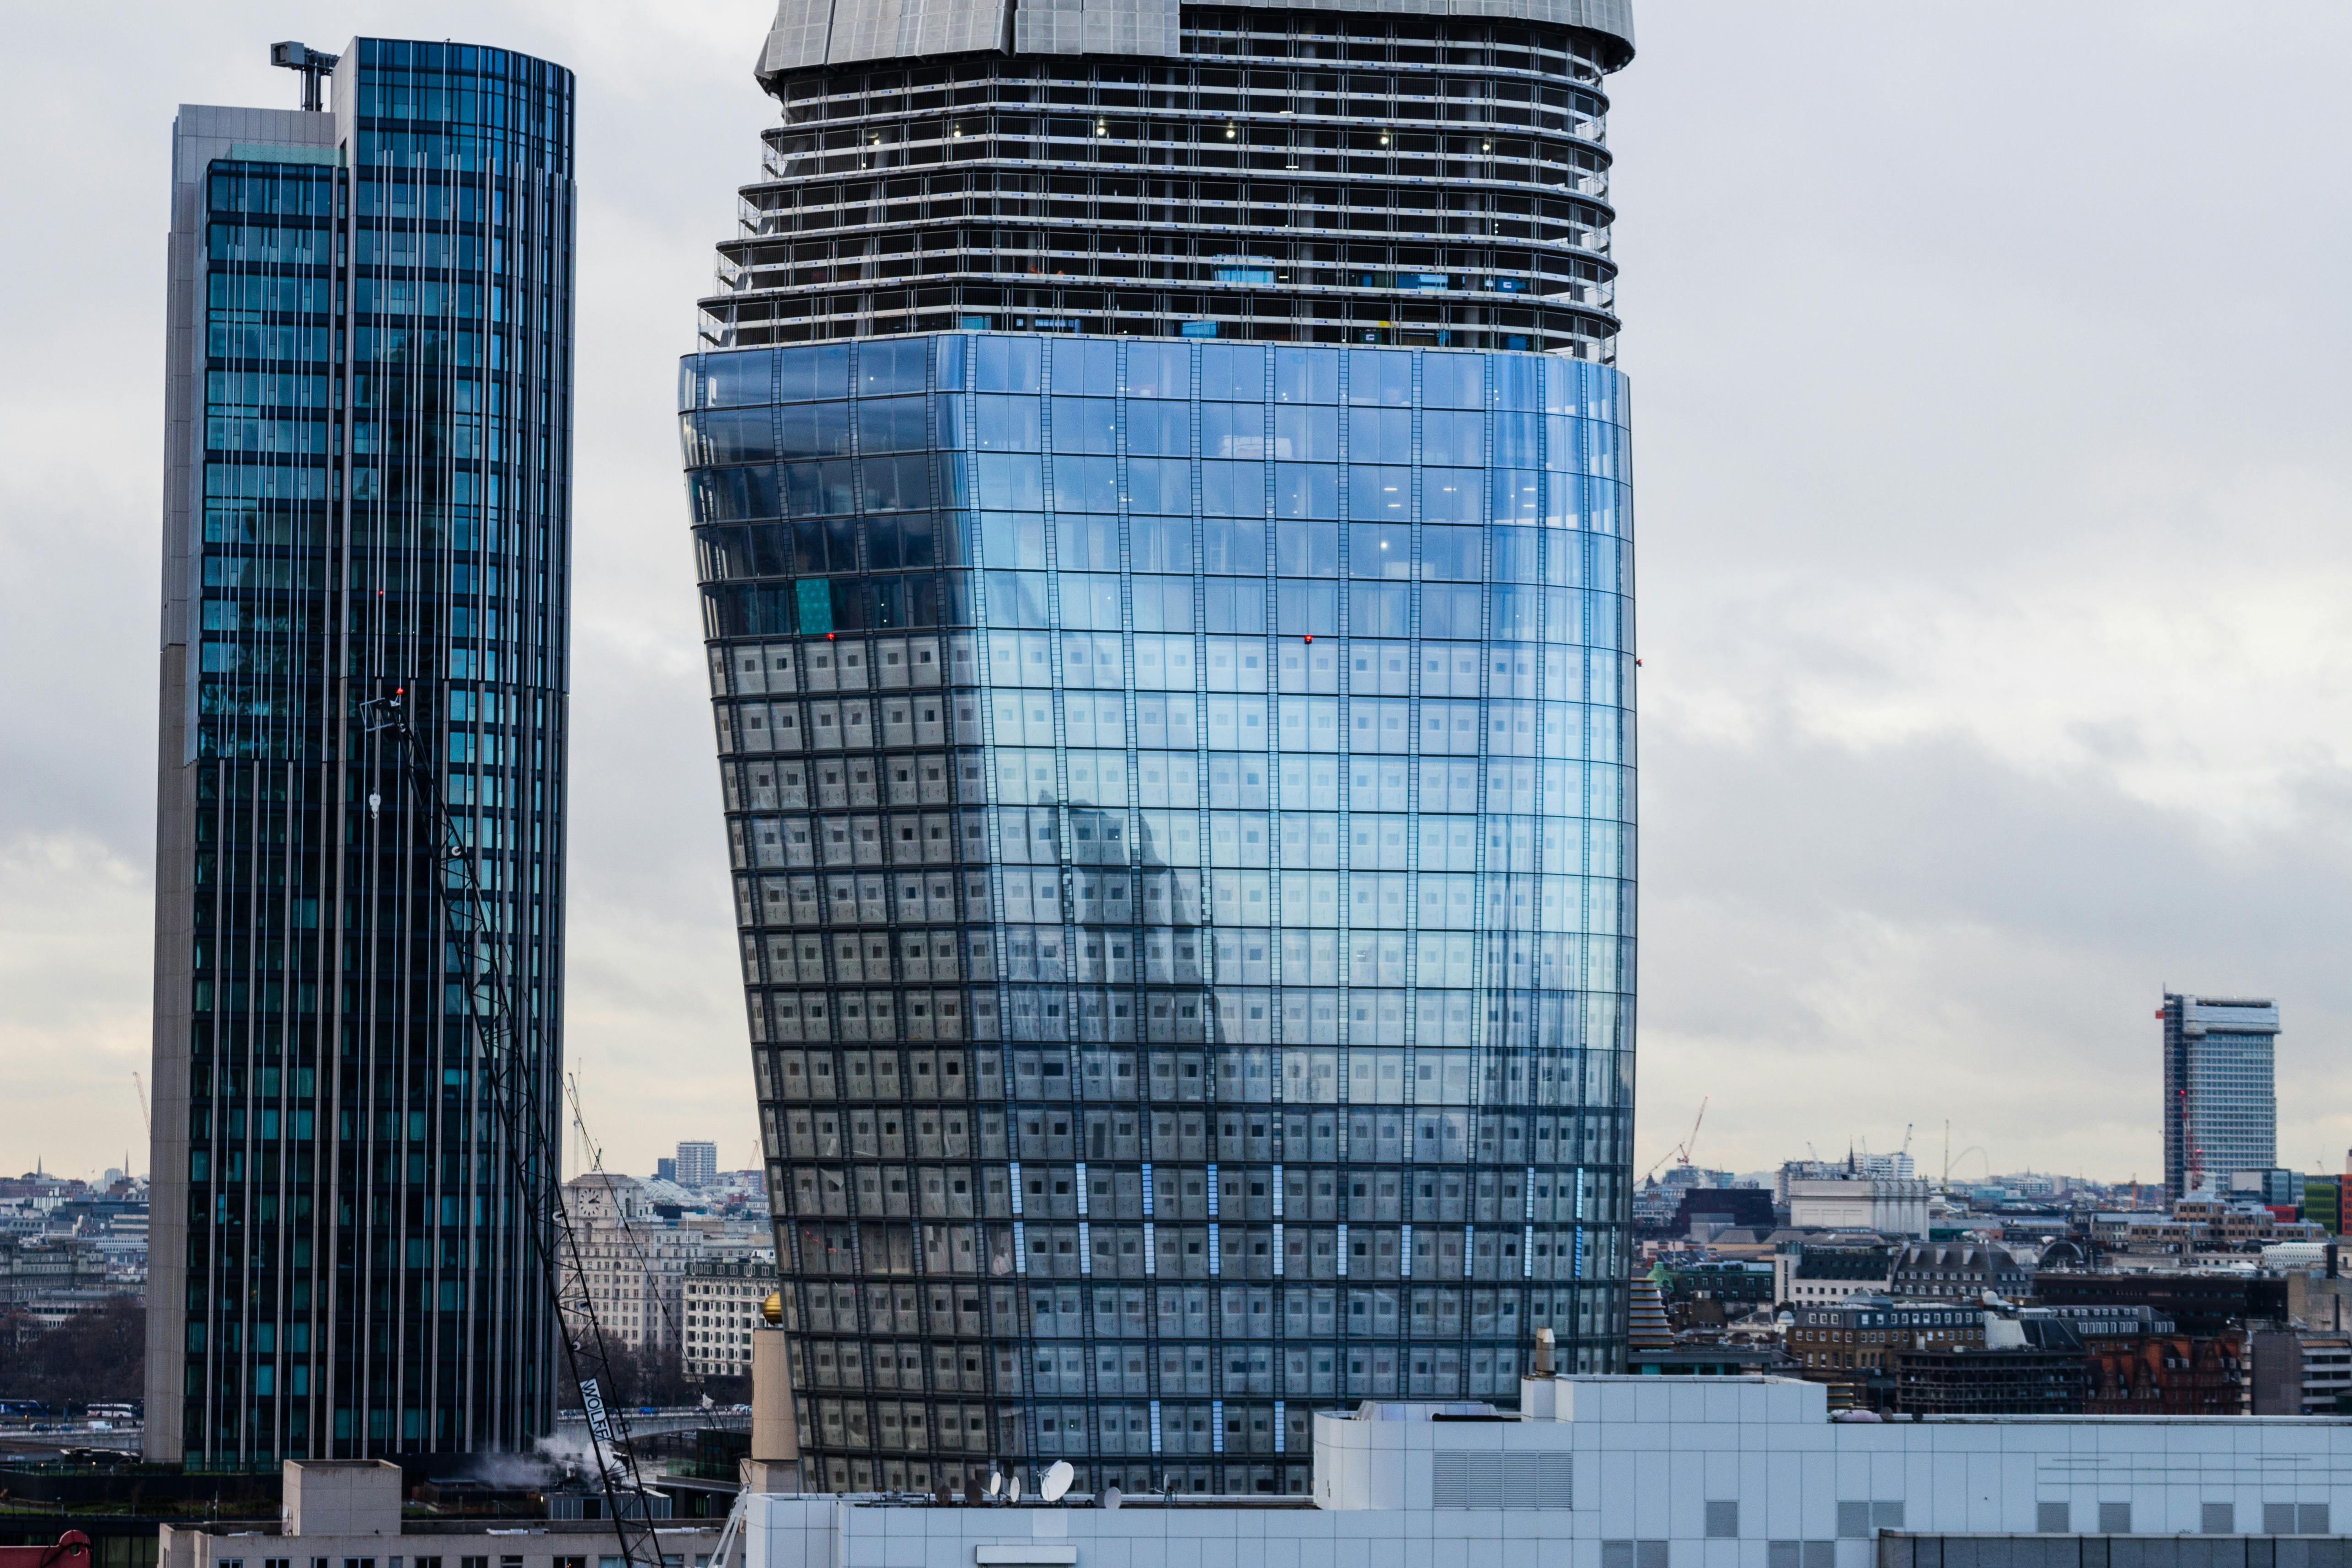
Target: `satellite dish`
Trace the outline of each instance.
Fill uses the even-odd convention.
[[[1043,1501],[1052,1504],[1060,1501],[1068,1491],[1075,1479],[1075,1468],[1066,1460],[1058,1460],[1045,1471],[1040,1485],[1040,1496]]]
[[[1099,1500],[1099,1507],[1108,1510],[1118,1510],[1123,1504],[1123,1493],[1118,1487],[1113,1485],[1106,1488]]]
[[[986,1486],[986,1495],[992,1499],[1001,1495],[1003,1489],[1003,1478],[1001,1472],[991,1470]]]
[[[1016,1504],[1020,1501],[1022,1488],[1022,1479],[1016,1474],[1008,1481],[1007,1497],[1009,1502]]]

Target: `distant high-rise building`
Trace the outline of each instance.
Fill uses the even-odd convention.
[[[717,1145],[710,1142],[682,1142],[677,1145],[674,1178],[679,1184],[690,1189],[698,1189],[714,1184],[718,1176]]]
[[[2233,1172],[2274,1167],[2276,1152],[2274,1040],[2280,1030],[2277,1005],[2271,999],[2230,999],[2167,993],[2158,1015],[2163,1030],[2164,1152],[2168,1196],[2176,1200],[2200,1186],[2226,1188]]]
[[[656,1163],[655,1180],[674,1183],[678,1181],[678,1162],[673,1157],[657,1157]]]
[[[281,43],[274,56],[304,72],[304,110],[182,106],[172,146],[153,1047],[152,1262],[146,1361],[146,1456],[223,1471],[308,1458],[529,1447],[554,1425],[553,1308],[527,1230],[553,1176],[523,1177],[480,1075],[465,968],[498,954],[525,1055],[519,1068],[553,1135],[562,998],[573,241],[572,75],[541,59],[469,45],[358,38],[337,56]],[[452,845],[417,796],[400,748],[361,705],[397,689],[455,816]],[[471,859],[488,906],[485,936],[446,921],[436,892],[457,853]]]
[[[1625,386],[1615,359],[1606,80],[1633,52],[1625,0],[1355,0],[1297,8],[1131,0],[783,0],[757,68],[779,108],[678,383],[752,1047],[810,1473],[824,1490],[915,1489],[1066,1458],[1089,1489],[1306,1492],[1314,1410],[1366,1399],[1516,1399],[1534,1328],[1552,1327],[1564,1371],[1624,1367],[1635,967],[1633,570]],[[935,1346],[922,1388],[868,1381],[918,1339]]]

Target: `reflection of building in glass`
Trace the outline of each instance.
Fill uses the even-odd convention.
[[[571,73],[496,48],[361,38],[335,58],[278,46],[334,70],[331,113],[184,106],[173,138],[154,1040],[153,1215],[145,1440],[150,1458],[220,1469],[308,1458],[525,1447],[553,1427],[553,1342],[547,1290],[524,1235],[512,1155],[486,1101],[464,1013],[474,935],[445,922],[436,892],[445,845],[410,787],[402,755],[359,706],[398,687],[475,866],[544,1107],[557,1084],[562,964],[572,216]]]
[[[2276,1119],[2273,1060],[2279,1021],[2276,1003],[2270,999],[2221,999],[2167,993],[2158,1016],[2163,1027],[2167,1195],[2176,1199],[2202,1185],[2227,1193],[2234,1172],[2265,1170],[2276,1164]]]
[[[764,62],[785,116],[680,385],[752,1040],[811,1470],[831,1489],[914,1487],[1069,1457],[1089,1486],[1305,1491],[1312,1412],[1369,1397],[1514,1398],[1532,1328],[1555,1326],[1568,1367],[1613,1370],[1623,1352],[1633,1017],[1631,565],[1622,383],[1607,360],[1605,224],[1554,235],[1518,172],[1362,151],[1360,223],[1309,176],[1346,173],[1313,136],[1413,119],[1498,128],[1509,110],[1590,163],[1579,201],[1600,211],[1599,77],[1629,51],[1588,0],[1535,20],[1169,9],[1164,32],[1060,57],[1035,11],[957,43],[953,5],[872,40],[845,3],[803,50],[793,0]],[[1344,53],[1361,62],[1354,121],[1301,98]],[[1267,141],[1246,220],[1231,170],[1278,118],[1302,165]],[[1028,102],[1051,96],[1106,127],[1065,147]],[[1442,179],[1464,194],[1525,218],[1444,217]],[[1156,158],[1160,212],[1121,184]],[[1234,94],[1244,54],[1266,97]],[[879,56],[978,51],[917,67]]]

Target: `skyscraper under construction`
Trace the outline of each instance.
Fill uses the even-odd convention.
[[[1602,81],[1633,53],[1626,6],[1605,0],[1300,8],[1009,0],[786,0],[757,68],[780,107],[679,386],[756,1080],[811,1468],[828,1489],[915,1488],[1068,1458],[1089,1487],[1304,1492],[1312,1410],[1383,1397],[1511,1400],[1536,1326],[1554,1327],[1570,1369],[1610,1370],[1622,1352],[1634,1029],[1633,531],[1611,256]]]

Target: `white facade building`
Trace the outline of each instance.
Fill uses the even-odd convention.
[[[908,1506],[831,1496],[753,1496],[746,1503],[747,1568],[1915,1568],[1957,1561],[1994,1568],[2092,1561],[2064,1536],[2326,1536],[2334,1521],[2352,1521],[2352,1422],[2313,1418],[1990,1417],[1885,1423],[1830,1421],[1822,1386],[1788,1380],[1575,1377],[1522,1382],[1524,1416],[1495,1415],[1475,1405],[1366,1405],[1352,1417],[1316,1415],[1311,1499],[1130,1500],[1124,1508]],[[2336,1542],[2263,1542],[2270,1568],[2332,1568],[2345,1551]],[[2145,1556],[2168,1541],[2099,1552],[2098,1563],[2188,1564],[2189,1557]],[[2200,1563],[2250,1563],[2245,1545],[2225,1557],[2200,1546]],[[1953,1559],[1943,1554],[1950,1537],[1971,1538]]]
[[[1927,1181],[1889,1177],[1843,1176],[1824,1178],[1797,1178],[1787,1181],[1791,1227],[1865,1230],[1886,1236],[1926,1237],[1928,1233],[1927,1207],[1932,1186]]]
[[[752,1332],[761,1325],[762,1302],[779,1288],[774,1256],[772,1249],[749,1259],[704,1260],[690,1266],[683,1284],[684,1342],[682,1349],[683,1370],[688,1378],[749,1377],[751,1368]]]
[[[680,1344],[683,1281],[689,1266],[704,1257],[705,1238],[701,1231],[681,1227],[656,1212],[638,1181],[626,1175],[598,1174],[578,1177],[564,1184],[563,1198],[579,1240],[580,1268],[565,1265],[564,1300],[587,1296],[605,1333],[627,1343],[634,1350],[677,1350]]]

